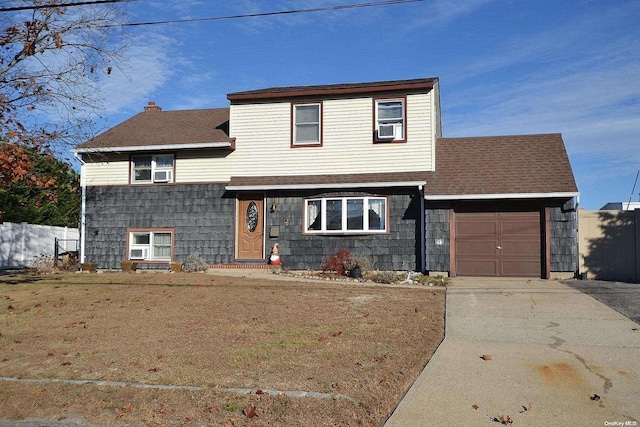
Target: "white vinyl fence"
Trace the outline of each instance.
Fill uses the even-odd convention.
[[[56,239],[60,240],[59,252],[76,250],[77,241],[79,237],[79,231],[75,228],[35,225],[24,223],[6,223],[0,224],[0,269],[28,267],[33,265],[34,258],[43,254],[53,257],[56,249]]]

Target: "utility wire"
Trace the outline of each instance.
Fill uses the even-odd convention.
[[[382,1],[354,4],[350,4],[322,7],[317,8],[301,9],[245,14],[231,15],[214,17],[181,19],[171,20],[117,24],[111,26],[142,26],[168,24],[224,20],[247,18],[282,15],[320,12],[372,7],[386,6],[390,5],[423,2],[428,0],[386,0]]]
[[[91,1],[79,1],[66,3],[56,4],[37,5],[29,6],[24,6],[8,7],[0,8],[0,12],[8,12],[28,10],[35,10],[57,7],[79,6],[112,3],[116,3],[134,1],[138,0],[93,0]]]

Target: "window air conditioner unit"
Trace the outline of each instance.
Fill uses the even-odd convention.
[[[172,171],[167,170],[163,170],[161,171],[155,171],[154,174],[154,182],[167,182],[171,181],[172,175]]]
[[[134,248],[130,249],[129,259],[132,260],[142,260],[148,258],[148,249],[146,248]]]
[[[396,128],[395,124],[386,124],[382,125],[379,125],[378,130],[378,139],[395,139],[396,137]]]

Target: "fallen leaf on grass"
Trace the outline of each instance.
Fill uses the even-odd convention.
[[[522,408],[524,408],[518,413],[523,413],[528,411],[531,410],[532,406],[532,405],[530,402],[528,406],[524,406],[523,404]]]
[[[251,419],[256,416],[256,409],[254,405],[248,405],[243,409],[243,413],[247,418]]]
[[[486,361],[488,361],[492,360],[492,356],[488,355],[484,355],[480,356],[480,358]]]
[[[133,404],[131,403],[129,403],[124,406],[125,407],[120,408],[116,408],[115,410],[117,417],[117,418],[121,418],[125,413],[131,413],[133,410]]]
[[[71,365],[71,362],[67,361],[65,362],[64,362],[59,366],[67,366]]]
[[[342,331],[337,331],[339,332],[332,333],[331,336],[334,337],[340,336],[342,333]]]
[[[598,401],[602,398],[599,395],[595,394],[592,396],[590,396],[590,399],[593,401]]]
[[[502,415],[498,418],[499,417],[494,417],[494,422],[496,422],[500,423],[504,425],[508,425],[513,423],[513,420],[507,415]]]

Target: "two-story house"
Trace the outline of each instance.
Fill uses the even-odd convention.
[[[151,102],[142,112],[74,149],[82,161],[83,199],[81,257],[88,262],[96,262],[103,268],[118,268],[121,260],[137,260],[150,266],[185,260],[189,254],[199,253],[213,265],[264,264],[273,245],[277,243],[287,269],[319,269],[324,257],[343,248],[370,257],[379,269],[447,272],[452,275],[518,275],[548,277],[554,272],[574,272],[576,268],[576,199],[578,192],[560,134],[470,138],[441,138],[438,78],[298,87],[280,87],[228,94],[229,108],[177,111],[165,111]]]

